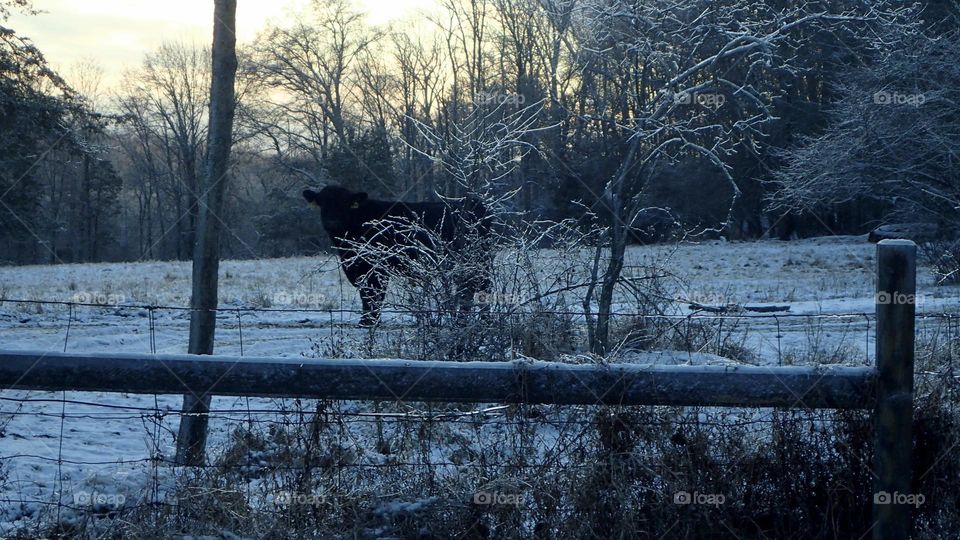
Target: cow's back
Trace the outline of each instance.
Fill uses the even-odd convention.
[[[407,232],[422,232],[417,237],[423,242],[423,236],[431,236],[448,244],[458,245],[465,235],[488,235],[490,231],[490,219],[485,206],[481,200],[471,197],[457,202],[423,202],[413,203],[371,200],[364,204],[363,220],[369,227],[364,236],[381,235],[383,227],[394,228],[399,235],[386,235],[394,238],[395,242],[406,243],[411,236]]]

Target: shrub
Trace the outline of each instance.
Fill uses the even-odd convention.
[[[921,259],[930,266],[937,285],[951,285],[960,283],[960,240],[939,240],[933,242],[922,244],[920,249]]]

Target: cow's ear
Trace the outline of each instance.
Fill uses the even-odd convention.
[[[354,209],[359,208],[360,203],[364,201],[368,198],[368,194],[364,192],[360,192],[352,195],[351,197],[352,201],[350,207],[350,208]]]
[[[319,196],[318,192],[308,189],[307,189],[302,192],[302,194],[305,200],[309,203],[316,206],[320,206]]]

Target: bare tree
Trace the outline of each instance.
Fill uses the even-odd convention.
[[[729,182],[730,208],[726,222],[716,224],[715,231],[725,227],[741,190],[727,162],[739,144],[756,144],[763,135],[763,126],[772,119],[768,101],[777,88],[769,83],[771,70],[789,72],[800,68],[792,64],[792,51],[803,46],[803,35],[795,35],[796,30],[810,26],[826,30],[839,25],[878,22],[898,15],[867,7],[843,12],[821,11],[809,6],[787,7],[759,6],[753,2],[733,0],[720,4],[695,1],[667,3],[600,2],[583,5],[582,31],[585,54],[578,59],[583,63],[582,93],[589,98],[593,109],[587,114],[571,111],[581,123],[608,135],[621,134],[620,143],[611,149],[620,163],[597,195],[608,218],[599,233],[593,266],[597,289],[590,290],[582,305],[589,314],[596,300],[596,317],[587,317],[594,337],[591,349],[600,355],[608,351],[614,292],[619,285],[629,233],[648,208],[644,186],[655,164],[697,156],[714,166]]]
[[[34,7],[32,0],[3,0],[0,4],[0,21],[4,21],[8,19],[13,11],[18,11],[27,14],[36,14],[40,12]]]
[[[358,85],[356,66],[362,55],[381,35],[366,25],[361,14],[353,10],[345,0],[337,0],[331,3],[312,1],[292,26],[271,28],[261,39],[257,46],[251,67],[268,87],[278,91],[270,104],[286,121],[266,122],[260,127],[274,140],[280,152],[302,153],[311,156],[315,163],[321,163],[331,143],[348,144],[351,108],[356,102],[351,95]]]
[[[394,122],[403,145],[401,152],[402,159],[399,165],[400,173],[406,177],[411,184],[406,186],[407,190],[412,191],[419,200],[425,200],[437,188],[432,159],[414,149],[428,147],[417,125],[424,125],[431,131],[436,125],[436,116],[443,96],[446,77],[442,71],[443,60],[440,40],[435,34],[428,37],[423,35],[413,36],[403,33],[394,33],[391,38],[397,83],[397,93]]]
[[[955,157],[960,149],[960,140],[955,129],[960,71],[953,60],[960,51],[960,40],[955,33],[935,38],[919,30],[915,24],[889,27],[883,37],[887,47],[876,50],[867,63],[849,73],[839,90],[840,97],[832,109],[830,126],[821,134],[807,137],[785,153],[785,166],[778,170],[774,178],[775,189],[768,197],[769,207],[777,211],[796,215],[828,213],[841,205],[868,204],[885,220],[911,223],[924,222],[912,227],[917,234],[925,227],[934,234],[920,234],[914,239],[923,240],[922,251],[938,283],[960,283],[960,180],[955,171]]]
[[[150,163],[149,173],[162,172],[155,178],[164,200],[157,198],[158,212],[163,212],[159,204],[170,204],[174,213],[165,224],[176,232],[173,244],[174,256],[179,259],[186,258],[192,249],[198,216],[199,169],[204,158],[203,142],[206,137],[206,116],[209,96],[206,91],[210,81],[209,50],[176,43],[166,43],[148,55],[141,67],[128,73],[125,78],[125,88],[119,100],[119,106],[132,124],[134,137],[140,141],[137,145],[126,145],[126,150],[154,154],[134,156],[135,161]],[[163,229],[158,234],[160,240],[168,235],[171,229]]]
[[[890,46],[877,52],[879,57],[851,72],[840,89],[842,95],[831,112],[831,127],[820,135],[808,137],[786,154],[787,162],[775,177],[780,188],[769,196],[771,207],[797,212],[815,211],[863,197],[889,209],[890,216],[910,221],[925,220],[953,227],[960,226],[960,183],[954,171],[954,157],[960,147],[960,140],[952,127],[956,121],[957,84],[960,80],[960,71],[952,59],[960,50],[960,40],[954,35],[933,39],[920,33],[904,32],[909,28],[897,28],[884,39]]]
[[[113,213],[119,181],[108,159],[102,137],[111,118],[92,110],[87,100],[48,65],[44,56],[30,40],[0,25],[0,110],[0,211],[0,241],[4,252],[11,260],[56,262],[91,260],[99,256],[104,240],[100,226]],[[10,15],[5,8],[11,7],[32,12],[29,2],[7,2],[0,11],[0,20]]]

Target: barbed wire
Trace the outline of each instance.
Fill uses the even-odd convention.
[[[9,298],[0,298],[0,307],[5,303],[35,305],[56,305],[68,307],[89,307],[93,308],[156,311],[211,311],[237,314],[260,313],[339,313],[362,314],[363,310],[359,308],[337,307],[339,308],[309,307],[287,308],[242,306],[219,307],[210,309],[158,304],[117,304]],[[691,314],[662,314],[643,312],[617,311],[613,314],[620,317],[675,319],[694,318],[709,319],[741,319],[818,318],[875,318],[875,313],[867,312],[821,313],[739,313],[735,312],[725,313],[708,312],[691,308]],[[381,313],[416,315],[425,314],[456,314],[463,312],[456,308],[434,308],[428,309],[383,307]],[[581,316],[589,314],[583,310],[568,310],[548,309],[544,311],[552,315]],[[917,318],[960,318],[960,313],[918,313]],[[509,311],[510,304],[495,304]]]
[[[755,408],[667,407],[576,406],[480,404],[452,411],[439,404],[271,398],[218,397],[207,416],[217,428],[217,459],[190,470],[243,477],[287,473],[299,475],[315,466],[305,462],[281,462],[268,455],[253,458],[245,446],[248,436],[258,441],[289,431],[299,450],[311,433],[322,432],[326,453],[324,470],[332,471],[338,485],[348,485],[347,474],[399,474],[432,479],[442,470],[477,470],[480,478],[499,471],[596,470],[605,466],[602,433],[623,428],[631,432],[647,429],[675,435],[668,444],[683,445],[682,439],[710,428],[744,429],[758,437],[767,437],[785,421],[807,422],[811,435],[823,426],[849,422],[849,417],[825,411],[797,410],[771,412]],[[58,397],[17,390],[20,395],[0,395],[0,432],[8,437],[23,438],[11,424],[32,418],[58,421],[44,434],[57,442],[48,456],[20,449],[0,455],[0,473],[37,463],[56,464],[53,489],[39,489],[44,496],[7,492],[0,504],[33,505],[57,510],[54,521],[61,522],[64,510],[87,516],[103,516],[103,508],[74,504],[63,495],[89,486],[75,482],[77,472],[93,467],[145,469],[146,479],[136,504],[125,504],[115,512],[127,514],[146,509],[177,508],[183,496],[170,501],[161,488],[170,471],[185,471],[168,454],[182,412],[153,395],[153,405],[98,402],[58,392]],[[786,328],[800,321],[818,321],[833,329],[834,320],[846,324],[833,332],[864,332],[865,362],[869,362],[870,333],[875,330],[874,313],[718,313],[662,314],[617,312],[614,316],[672,320],[709,320],[721,325],[725,319],[736,322],[716,328],[717,338],[710,344],[720,352],[722,334],[758,320],[775,331],[777,363],[784,363],[782,339]],[[83,432],[100,428],[103,422],[141,426],[147,447],[145,457],[125,456],[113,459],[87,459],[68,446]],[[62,347],[66,352],[81,323],[77,308],[146,310],[148,318],[147,349],[156,354],[157,334],[165,319],[155,316],[162,311],[190,312],[192,307],[143,304],[105,304],[0,298],[0,303],[55,305],[66,307],[67,318]],[[257,335],[243,330],[245,315],[257,313],[321,313],[333,320],[334,314],[361,314],[361,309],[220,307],[216,311],[234,315],[242,357]],[[917,313],[917,320],[941,321],[944,339],[954,343],[960,333],[960,313]],[[464,441],[474,441],[483,455],[454,460],[447,454]],[[16,486],[8,479],[7,486],[37,490],[47,479],[30,481],[18,476]],[[951,362],[945,372],[918,369],[918,377],[955,377]],[[378,438],[400,446],[385,453],[371,450]],[[663,468],[662,461],[640,459],[636,466]],[[550,310],[551,315],[584,316],[583,312]],[[418,310],[384,309],[385,313],[417,314]],[[459,509],[471,503],[460,501],[446,503]],[[355,452],[355,458],[337,457],[339,452]],[[276,327],[268,321],[257,323],[269,330]],[[421,314],[456,310],[419,310]],[[863,417],[864,411],[846,411]]]
[[[202,311],[234,314],[240,317],[245,314],[266,313],[363,314],[362,308],[336,307],[269,307],[237,306],[206,308],[160,304],[99,303],[55,300],[44,300],[0,297],[0,308],[4,303],[32,305],[50,305],[65,306],[68,310],[78,307],[105,309],[136,310],[151,312],[162,311],[178,311],[187,312]],[[801,313],[781,312],[742,312],[737,309],[742,306],[732,305],[729,312],[721,312],[706,311],[687,305],[691,312],[686,314],[656,313],[619,310],[611,314],[620,317],[663,319],[787,319],[796,318],[835,319],[856,318],[875,319],[877,313],[865,311]],[[385,306],[380,311],[386,314],[395,314],[415,316],[429,314],[460,314],[463,310],[456,308],[438,308],[422,309],[410,307],[396,308]],[[931,319],[960,320],[960,312],[941,311],[937,312],[928,312],[918,311],[915,316],[918,319]],[[583,316],[593,314],[582,310],[571,310],[547,309],[542,311],[551,315],[572,316]],[[491,306],[503,309],[502,313],[525,313],[511,308],[522,307],[526,304],[491,304]],[[692,303],[678,300],[679,303],[691,304]]]

